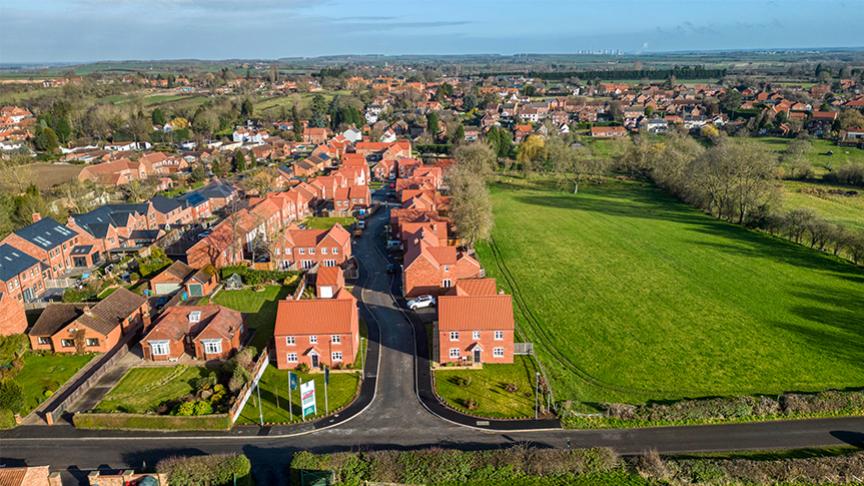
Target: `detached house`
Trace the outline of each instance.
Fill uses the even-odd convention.
[[[302,363],[314,369],[324,365],[332,367],[348,366],[353,364],[360,346],[359,319],[357,300],[347,289],[339,288],[332,298],[322,298],[279,301],[274,334],[277,368],[282,369],[294,369]]]
[[[180,261],[176,261],[150,280],[150,286],[155,296],[172,294],[182,289],[186,291],[189,297],[200,297],[208,295],[213,292],[218,283],[217,272],[215,268],[209,265],[199,270],[189,266]]]
[[[402,275],[403,292],[406,297],[413,297],[425,294],[437,295],[453,286],[457,280],[462,279],[479,277],[483,275],[483,270],[479,262],[469,255],[459,252],[455,246],[441,246],[439,238],[430,231],[425,228],[410,237],[404,242],[406,250],[404,260],[404,267]]]
[[[240,312],[217,305],[205,305],[201,306],[170,306],[159,318],[141,342],[145,359],[156,361],[176,360],[185,354],[203,360],[226,359],[239,349],[247,331]]]
[[[92,306],[84,304],[49,304],[29,332],[31,348],[36,351],[51,351],[57,353],[91,352],[104,353],[117,346],[123,335],[137,330],[150,323],[150,309],[147,299],[124,288],[120,288],[100,302]]]
[[[514,321],[511,296],[496,292],[496,281],[490,278],[458,280],[446,295],[439,296],[438,305],[438,320],[435,326],[433,341],[433,349],[437,350],[438,363],[460,362],[487,363],[513,363]]]
[[[280,238],[276,240],[273,250],[273,256],[279,267],[283,269],[309,269],[316,265],[324,267],[329,267],[341,265],[351,257],[351,242],[350,233],[337,223],[328,230],[299,229],[293,228],[287,229]]]

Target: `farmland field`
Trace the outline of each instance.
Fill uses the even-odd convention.
[[[557,191],[542,182],[511,179],[493,185],[492,196],[496,218],[492,244],[477,248],[487,273],[515,296],[518,332],[533,343],[551,379],[556,400],[572,399],[587,404],[607,402],[641,403],[652,400],[816,390],[864,385],[864,271],[832,257],[711,218],[642,183],[614,182],[580,188],[579,195]]]
[[[864,164],[864,150],[853,147],[839,147],[829,140],[814,139],[810,141],[812,146],[805,155],[807,160],[813,165],[817,174],[823,174],[829,171],[830,168],[834,168],[851,163],[855,163]],[[784,151],[791,141],[791,139],[772,137],[760,137],[751,139],[763,146],[767,149],[780,155]]]
[[[784,181],[784,190],[783,205],[786,210],[797,208],[808,208],[829,222],[842,225],[849,228],[864,229],[864,189],[817,183],[790,181]]]

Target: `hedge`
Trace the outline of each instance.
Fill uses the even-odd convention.
[[[249,267],[238,265],[224,267],[220,269],[220,275],[223,280],[229,278],[235,273],[239,275],[245,285],[256,285],[268,283],[283,283],[287,284],[287,282],[295,283],[300,273],[292,271],[264,270],[256,270]]]
[[[580,416],[572,411],[570,403],[564,403],[560,415],[565,426],[590,428],[631,427],[758,421],[858,415],[864,415],[864,390],[846,391],[831,390],[817,393],[788,393],[777,396],[749,396],[692,400],[683,400],[671,403],[654,403],[643,405],[615,404],[603,404],[604,412],[600,417]]]
[[[228,430],[231,424],[228,414],[219,414],[195,416],[179,416],[140,414],[114,413],[76,413],[73,417],[73,422],[76,428],[86,429],[155,430],[178,431],[211,430]]]
[[[157,472],[167,475],[170,486],[197,486],[201,485],[216,486],[227,486],[231,485],[248,486],[255,485],[251,473],[251,464],[248,458],[242,454],[219,454],[215,455],[184,457],[171,457],[158,462],[156,468]]]
[[[646,484],[640,478],[624,470],[624,463],[609,449],[585,449],[567,450],[537,449],[518,446],[512,448],[479,452],[433,449],[414,451],[382,451],[318,455],[304,451],[295,454],[291,464],[293,483],[298,480],[301,471],[329,471],[333,473],[334,484],[360,485],[367,481],[432,485],[471,484]]]

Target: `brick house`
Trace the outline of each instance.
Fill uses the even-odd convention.
[[[483,272],[481,265],[473,257],[458,251],[456,247],[450,246],[440,246],[437,236],[424,229],[404,243],[406,248],[402,275],[402,287],[405,297],[413,297],[425,294],[437,295],[449,288],[459,279],[474,278],[482,276]]]
[[[339,290],[345,286],[344,272],[338,267],[319,267],[315,275],[315,279],[316,297],[326,299],[333,298]]]
[[[26,253],[8,244],[0,244],[0,290],[7,298],[15,300],[29,302],[41,296],[46,291],[40,262]]]
[[[434,326],[433,348],[437,349],[438,363],[458,362],[489,363],[513,363],[514,321],[511,296],[496,292],[496,281],[490,278],[458,280],[455,286],[438,299],[438,320]]]
[[[22,302],[0,290],[0,336],[6,336],[16,334],[21,334],[26,331],[28,324],[24,307]]]
[[[200,306],[171,306],[164,312],[141,341],[144,359],[155,361],[177,360],[185,353],[202,360],[226,359],[239,349],[246,332],[246,327],[240,312],[217,305],[204,305]]]
[[[333,298],[327,299],[323,298],[279,301],[274,334],[277,369],[292,369],[303,363],[313,369],[325,365],[332,367],[340,367],[352,365],[360,346],[359,315],[356,298],[343,288],[337,291]]]
[[[280,269],[308,269],[318,264],[323,267],[341,265],[352,256],[350,233],[337,223],[328,230],[321,230],[289,228],[276,241],[272,254]]]
[[[218,284],[218,272],[213,266],[209,265],[197,270],[180,261],[176,261],[150,280],[150,286],[154,295],[167,295],[184,289],[189,297],[202,297],[211,294]]]
[[[620,126],[602,126],[598,127],[591,127],[591,136],[595,138],[611,138],[622,137],[627,135],[627,128]]]
[[[85,304],[49,304],[29,332],[31,347],[34,351],[51,351],[57,353],[91,352],[104,353],[114,348],[125,333],[134,332],[150,323],[150,309],[147,299],[124,288],[120,288],[100,302],[92,306]]]
[[[50,218],[41,218],[38,214],[34,214],[35,223],[15,231],[2,240],[2,243],[7,243],[28,254],[48,267],[43,272],[43,278],[58,278],[73,268],[71,253],[72,249],[81,239],[78,233]]]

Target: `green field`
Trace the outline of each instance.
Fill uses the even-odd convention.
[[[77,372],[93,358],[94,354],[75,354],[59,353],[53,354],[29,353],[22,358],[24,365],[12,379],[23,388],[24,407],[18,411],[22,416],[26,415],[57,390]]]
[[[829,171],[829,169],[852,163],[864,164],[864,150],[852,147],[839,147],[831,141],[819,139],[810,140],[811,146],[806,155],[807,160],[816,168],[816,173],[821,175]],[[780,156],[793,139],[773,137],[756,137],[751,139]]]
[[[492,244],[477,248],[487,273],[515,295],[518,327],[523,339],[533,342],[552,382],[556,400],[572,399],[582,403],[619,402],[639,403],[655,400],[864,386],[864,271],[826,255],[710,218],[645,184],[613,182],[581,188],[578,195],[553,190],[546,185],[513,179],[493,186],[492,197],[496,218]]]
[[[827,221],[850,228],[864,229],[864,190],[848,187],[817,183],[790,181],[784,181],[783,207],[788,210],[795,208],[809,208]],[[841,191],[850,195],[833,194],[826,192],[832,190]],[[818,193],[806,192],[816,190],[827,191]]]
[[[277,285],[269,285],[260,292],[250,289],[219,292],[215,297],[211,299],[212,303],[218,304],[241,312],[247,325],[250,330],[255,330],[255,334],[249,344],[256,347],[259,351],[264,348],[273,336],[278,301],[283,299],[290,294],[290,288]],[[206,298],[203,302],[207,302]]]
[[[533,417],[535,404],[534,385],[535,367],[530,358],[525,356],[515,356],[514,364],[484,364],[481,370],[441,368],[435,371],[435,379],[436,391],[448,405],[463,412],[479,416],[495,418],[518,418]],[[473,410],[466,409],[466,402],[471,399],[476,400],[477,408]],[[511,392],[506,389],[507,384],[516,384],[516,392]],[[470,380],[468,383],[459,381],[460,378]]]
[[[97,406],[94,411],[99,412],[145,413],[155,412],[161,403],[180,399],[193,392],[192,382],[205,374],[205,367],[178,365],[179,366],[133,368],[126,373],[118,384],[113,388],[109,392]]]
[[[279,370],[274,366],[269,366],[265,371],[260,381],[262,410],[265,423],[288,423],[300,420],[300,396],[299,389],[292,392],[292,407],[289,412],[289,403],[288,370]],[[359,384],[359,372],[331,372],[328,388],[328,400],[330,412],[337,410],[353,401],[357,393]],[[318,413],[313,417],[319,417],[325,415],[325,396],[324,377],[323,373],[297,373],[301,381],[306,382],[314,378],[316,390],[316,403]],[[259,424],[259,411],[256,393],[253,393],[240,415],[237,422],[241,424]]]

